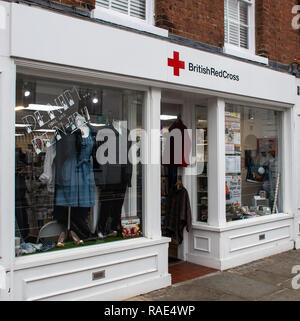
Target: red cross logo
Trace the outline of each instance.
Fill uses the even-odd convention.
[[[175,51],[173,51],[173,59],[169,58],[168,59],[168,66],[174,68],[174,76],[179,76],[179,73],[180,69],[185,69],[185,62],[179,60],[179,52]]]

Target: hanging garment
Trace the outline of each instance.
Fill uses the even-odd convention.
[[[47,149],[44,162],[42,175],[38,179],[45,184],[47,184],[47,188],[49,192],[50,193],[54,193],[55,187],[55,160],[54,162],[56,155],[56,141],[55,136],[53,136],[50,141],[50,145]]]
[[[181,244],[183,239],[183,230],[185,226],[187,231],[189,232],[191,228],[192,223],[191,214],[191,210],[189,196],[187,190],[181,185],[178,189],[178,185],[174,185],[171,189],[167,199],[166,213],[165,222],[166,229],[170,237],[171,236]]]
[[[132,165],[128,158],[128,154],[131,147],[131,142],[129,139],[129,130],[125,131],[125,130],[120,133],[111,125],[100,128],[96,136],[96,147],[93,154],[93,163],[95,179],[95,184],[103,189],[106,185],[112,190],[114,185],[115,186],[120,184],[124,187],[131,186],[132,169]],[[114,146],[108,146],[108,150],[104,151],[104,156],[107,157],[109,153],[114,153],[114,157],[112,159],[116,162],[108,162],[104,164],[99,164],[97,155],[97,151],[103,144],[107,144],[107,142],[115,142]],[[121,155],[119,154],[121,149]]]
[[[185,167],[189,166],[189,161],[191,150],[191,140],[187,131],[187,128],[180,119],[177,119],[168,129],[170,136],[173,132],[174,137],[171,136],[169,140],[168,138],[165,145],[162,160],[162,165],[168,166]],[[178,131],[178,129],[181,134],[181,144],[176,144],[176,134]]]
[[[108,234],[114,231],[119,231],[121,228],[121,219],[122,209],[124,202],[126,190],[126,187],[122,186],[118,190],[115,185],[112,190],[108,188],[100,191],[101,195],[100,206],[100,214],[98,224],[98,232],[101,232],[103,235]]]
[[[124,129],[119,133],[111,124],[100,129],[97,134],[95,151],[93,158],[95,181],[97,192],[99,196],[99,206],[95,207],[94,211],[98,210],[98,232],[104,234],[108,234],[113,231],[121,230],[121,215],[127,186],[131,188],[132,169],[132,165],[128,158],[128,153],[131,146],[131,142],[129,139],[129,131]],[[115,153],[115,163],[98,164],[96,151],[102,146],[112,141],[116,143],[106,153]],[[106,158],[109,154],[105,154]],[[120,146],[121,148],[121,155],[120,152]]]
[[[90,131],[88,138],[81,138],[80,151],[81,152],[77,153],[78,149],[76,145],[78,142],[78,135],[73,134],[63,135],[62,139],[56,142],[56,160],[55,158],[56,166],[56,198],[55,203],[57,206],[78,207],[91,207],[95,205],[94,179],[93,166],[91,161],[91,157],[94,145],[94,141]]]

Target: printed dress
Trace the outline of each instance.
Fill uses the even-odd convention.
[[[91,132],[88,137],[82,139],[81,150],[79,156],[73,152],[67,155],[59,170],[60,177],[59,184],[56,185],[56,206],[77,207],[93,207],[95,204],[95,194],[94,179],[93,166],[91,160],[91,156],[94,144],[93,137],[92,139]]]

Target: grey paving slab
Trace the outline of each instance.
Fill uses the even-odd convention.
[[[279,287],[279,288],[283,288],[287,287],[288,281],[290,282],[291,278],[289,277],[262,270],[256,270],[243,274],[243,276],[251,279],[270,284]]]
[[[287,278],[292,278],[294,275],[290,272],[292,271],[292,267],[295,265],[294,262],[289,261],[285,260],[282,259],[277,261],[272,264],[264,266],[258,268],[258,270],[264,271],[266,272],[275,274],[280,275]]]
[[[259,298],[272,293],[278,290],[276,286],[263,282],[255,280],[239,275],[227,272],[207,278],[194,281],[194,284],[200,287],[212,288],[218,291],[222,292],[236,296],[249,300]]]
[[[245,299],[240,297],[228,294],[225,294],[223,295],[218,299],[215,301],[249,301]]]
[[[300,301],[300,290],[283,289],[270,295],[268,295],[260,299],[262,301]]]
[[[186,284],[179,286],[169,288],[164,291],[159,292],[157,291],[147,294],[143,296],[148,299],[150,298],[154,301],[215,301],[220,299],[225,293],[221,291],[211,288],[200,287],[191,282],[190,284]]]

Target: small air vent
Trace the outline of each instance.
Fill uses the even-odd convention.
[[[103,271],[100,271],[92,273],[92,280],[98,280],[104,278],[105,278],[105,270],[101,270]]]
[[[265,238],[265,234],[261,234],[260,236],[259,234],[259,240],[264,240]]]

